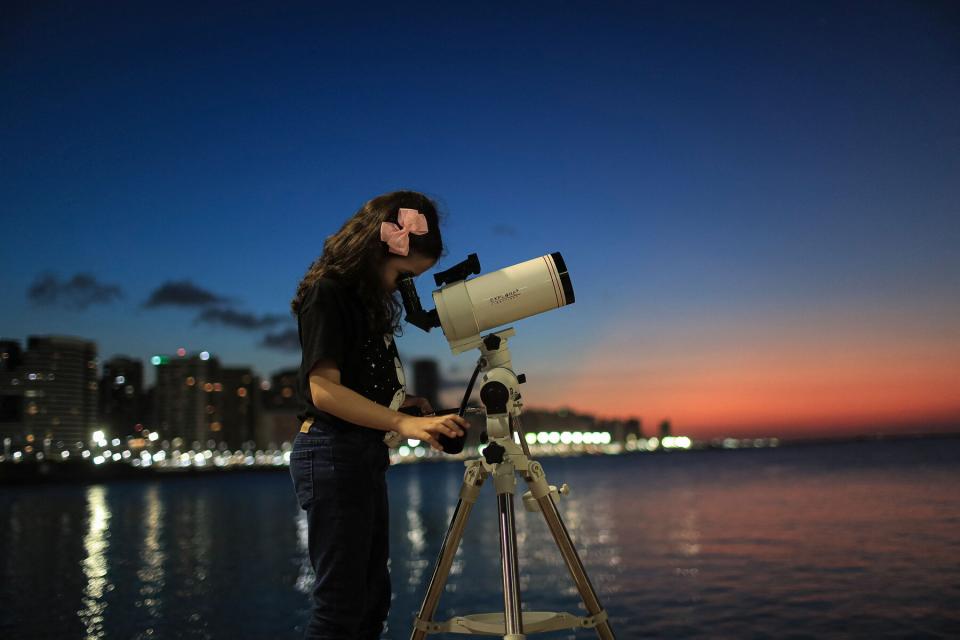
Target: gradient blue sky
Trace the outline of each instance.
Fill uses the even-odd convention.
[[[504,3],[466,7],[456,3],[403,3],[331,6],[321,3],[5,3],[0,22],[0,162],[2,337],[24,339],[30,334],[69,334],[98,341],[101,357],[209,350],[229,365],[250,365],[263,376],[300,363],[289,299],[323,243],[367,198],[396,188],[417,188],[439,198],[446,211],[447,266],[476,251],[486,271],[561,250],[578,296],[575,305],[516,324],[515,365],[530,376],[525,395],[530,406],[563,404],[604,415],[635,414],[649,423],[670,417],[678,429],[702,436],[724,433],[810,433],[960,426],[960,14],[953,2]],[[438,329],[428,335],[410,326],[398,343],[402,357],[437,356],[447,371],[463,376],[475,356],[452,357]],[[220,302],[143,307],[170,283]],[[244,313],[248,327],[194,321],[205,308]],[[418,283],[426,300],[433,280]]]

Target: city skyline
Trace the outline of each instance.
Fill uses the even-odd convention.
[[[591,15],[562,6],[542,14],[533,8],[381,7],[376,10],[294,4],[283,13],[255,3],[197,8],[195,24],[171,19],[169,8],[19,6],[5,25],[0,188],[6,244],[0,253],[1,337],[25,342],[27,335],[70,335],[97,342],[101,360],[207,350],[228,364],[249,366],[263,378],[300,364],[295,320],[288,311],[297,284],[330,235],[369,197],[396,188],[416,188],[437,196],[445,212],[443,269],[476,252],[485,273],[554,251],[563,253],[578,301],[573,305],[515,323],[514,365],[529,377],[523,393],[530,407],[562,407],[606,417],[640,415],[648,426],[666,418],[693,437],[758,434],[793,437],[954,430],[960,425],[960,226],[957,221],[960,125],[955,16],[938,4],[877,3],[868,12],[854,5],[778,7],[746,3],[618,6]],[[451,355],[439,329],[426,334],[408,325],[397,344],[409,376],[413,359],[434,358],[448,379],[466,378],[477,354]],[[431,271],[417,283],[428,308]]]

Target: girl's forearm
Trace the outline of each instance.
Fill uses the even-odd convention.
[[[398,430],[400,421],[404,416],[400,413],[373,401],[347,387],[324,378],[318,376],[310,379],[310,389],[313,402],[317,408],[352,423],[384,431]]]

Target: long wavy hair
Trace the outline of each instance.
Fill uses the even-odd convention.
[[[334,234],[326,238],[321,256],[313,262],[300,282],[291,303],[291,311],[294,316],[298,315],[305,292],[321,277],[330,277],[348,285],[358,294],[367,312],[368,329],[375,333],[401,334],[400,319],[403,309],[398,292],[390,293],[383,289],[381,270],[386,259],[391,255],[385,242],[380,239],[381,222],[397,223],[399,208],[414,208],[426,217],[428,232],[423,235],[409,234],[410,253],[435,260],[445,255],[440,229],[440,215],[437,204],[426,195],[415,191],[401,190],[380,195],[368,201]]]

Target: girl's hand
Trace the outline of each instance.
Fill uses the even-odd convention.
[[[433,415],[434,411],[429,401],[425,397],[413,396],[407,396],[400,408],[415,406],[419,408],[423,416]]]
[[[466,419],[455,414],[446,414],[448,415],[419,417],[405,416],[399,424],[398,431],[404,438],[416,439],[426,442],[435,450],[442,451],[442,447],[438,440],[438,436],[442,434],[452,438],[456,438],[464,435],[465,431],[469,427],[469,423]]]

